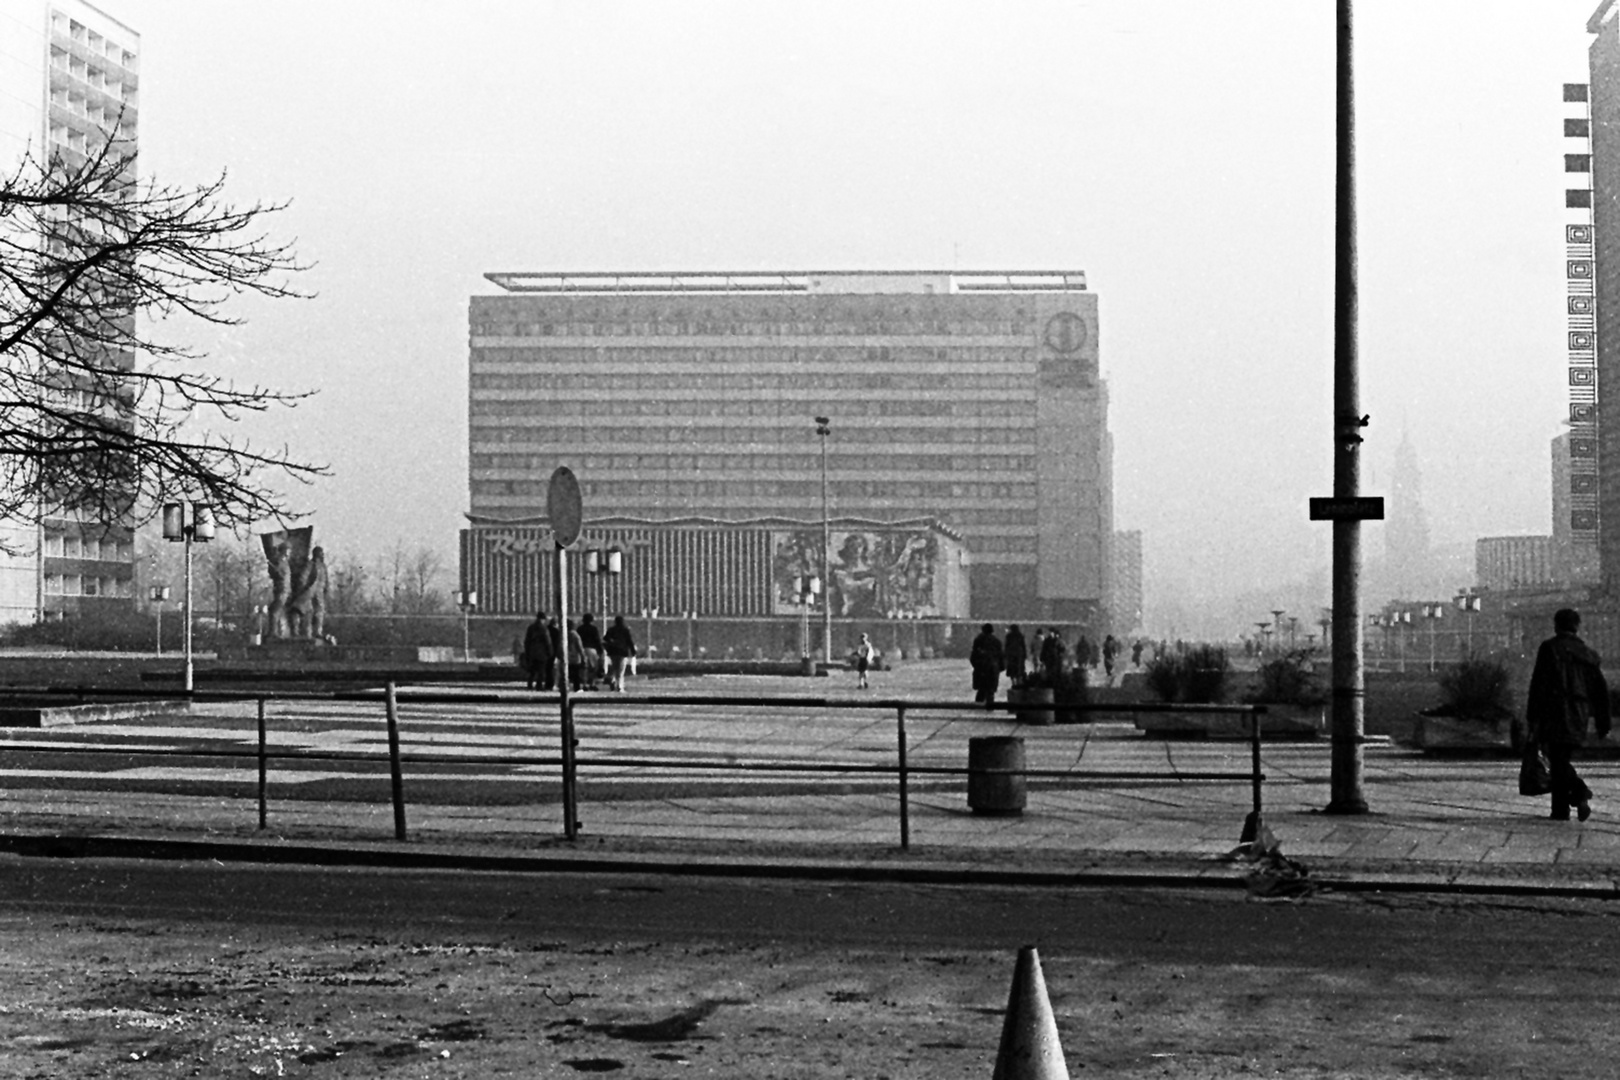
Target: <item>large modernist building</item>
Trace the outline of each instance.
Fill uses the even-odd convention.
[[[819,549],[822,518],[833,518],[831,587],[837,588],[850,535],[864,532],[870,549],[887,523],[933,521],[968,574],[971,618],[1106,625],[1113,529],[1106,388],[1098,374],[1098,304],[1080,272],[491,273],[501,293],[472,297],[470,308],[470,517],[473,530],[543,526],[549,476],[561,464],[580,478],[586,518],[643,529],[665,523],[730,530],[767,521]],[[464,545],[463,581],[477,546],[470,537]],[[631,611],[656,599],[625,597]]]
[[[104,143],[115,127],[119,139],[133,150],[138,128],[140,37],[135,31],[83,0],[0,0],[0,165],[9,175],[28,154],[41,161],[55,155],[72,165]],[[34,621],[109,604],[129,606],[133,597],[134,554],[132,530],[122,524],[60,517],[41,520],[0,522],[0,537],[11,554],[0,552],[0,622]],[[127,367],[136,362],[132,354],[109,358],[110,363]]]

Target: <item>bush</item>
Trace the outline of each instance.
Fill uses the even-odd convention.
[[[1510,674],[1506,665],[1497,660],[1472,657],[1440,669],[1437,680],[1442,699],[1442,713],[1456,717],[1477,719],[1495,722],[1513,715],[1509,705],[1510,691]]]
[[[1328,693],[1316,673],[1313,655],[1309,650],[1297,650],[1263,663],[1257,671],[1254,687],[1248,696],[1249,703],[1310,706],[1323,705],[1328,699]]]
[[[1219,646],[1205,644],[1195,646],[1182,653],[1157,654],[1148,664],[1144,673],[1148,688],[1164,703],[1213,704],[1224,700],[1230,675],[1230,663],[1226,650]]]

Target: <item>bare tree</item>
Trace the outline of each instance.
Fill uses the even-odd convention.
[[[440,554],[424,546],[408,550],[402,541],[397,541],[383,557],[378,576],[382,592],[382,601],[388,612],[395,615],[417,615],[441,613],[447,609],[447,597],[437,586],[445,568]]]
[[[10,176],[0,175],[0,517],[75,512],[106,522],[145,520],[166,498],[206,499],[226,525],[291,514],[271,482],[273,476],[308,481],[326,470],[295,459],[287,448],[259,449],[230,434],[229,425],[244,414],[293,404],[305,395],[236,383],[208,369],[204,356],[164,331],[176,317],[226,327],[240,321],[224,312],[227,300],[249,294],[272,298],[300,296],[290,281],[302,267],[289,244],[272,240],[261,229],[285,204],[233,205],[224,197],[224,176],[196,187],[174,187],[136,178],[132,149],[113,135],[87,155],[57,154],[44,161],[27,157]]]

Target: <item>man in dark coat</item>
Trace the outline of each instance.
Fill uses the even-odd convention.
[[[1004,661],[1002,644],[995,636],[992,624],[985,622],[979,635],[975,638],[970,651],[970,664],[972,668],[976,702],[983,702],[988,709],[993,703]]]
[[[1005,637],[1003,648],[1005,670],[1011,687],[1022,687],[1026,680],[1026,665],[1028,657],[1026,643],[1018,624],[1013,624],[1008,627]]]
[[[551,634],[546,621],[546,612],[541,610],[525,632],[522,654],[523,665],[527,674],[527,689],[550,689],[551,683],[550,673],[554,663]]]
[[[631,633],[625,623],[624,615],[616,615],[613,624],[606,632],[603,639],[605,651],[609,661],[608,679],[614,691],[623,692],[625,670],[628,659],[636,654],[636,648]]]
[[[1590,816],[1590,791],[1571,764],[1572,755],[1585,743],[1589,726],[1595,726],[1599,738],[1607,737],[1611,726],[1609,695],[1598,655],[1577,636],[1580,620],[1578,612],[1565,608],[1554,613],[1555,636],[1540,644],[1529,686],[1526,715],[1529,736],[1546,752],[1552,777],[1551,818],[1567,821],[1572,805],[1583,822]]]

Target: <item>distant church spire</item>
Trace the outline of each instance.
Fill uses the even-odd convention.
[[[1429,528],[1423,504],[1421,474],[1416,453],[1410,442],[1409,432],[1403,427],[1401,440],[1396,449],[1391,474],[1389,511],[1384,527],[1386,562],[1392,585],[1397,595],[1410,598],[1429,581],[1432,557]]]

